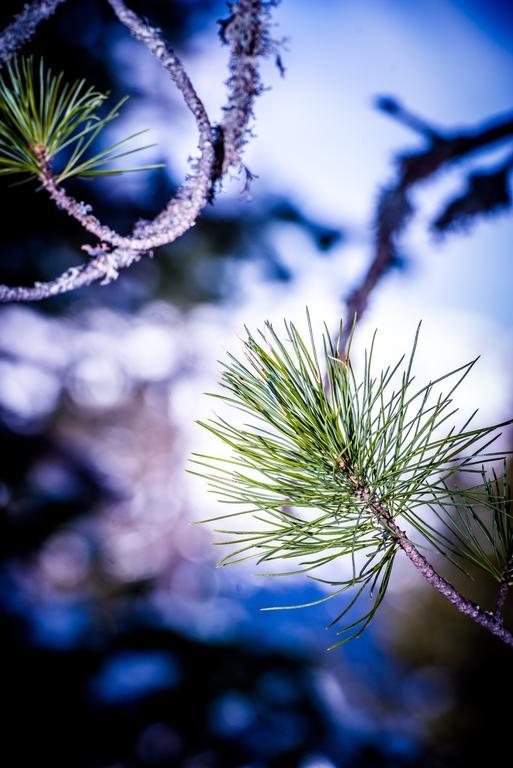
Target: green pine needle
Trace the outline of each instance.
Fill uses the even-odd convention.
[[[128,97],[122,99],[102,118],[99,113],[109,96],[87,86],[84,79],[71,84],[63,82],[63,72],[55,76],[50,69],[46,69],[42,58],[36,65],[31,57],[11,60],[0,78],[0,175],[41,176],[41,155],[53,166],[56,157],[66,149],[66,157],[56,174],[57,181],[61,182],[73,176],[91,176],[122,173],[128,171],[140,171],[163,167],[162,165],[148,165],[135,168],[110,170],[103,168],[107,163],[146,148],[151,145],[121,152],[117,151],[145,130],[132,135],[89,158],[87,152],[102,130],[119,115],[119,110]]]
[[[293,324],[285,322],[285,336],[279,336],[269,322],[256,336],[248,331],[243,346],[244,355],[230,355],[222,373],[223,394],[212,395],[251,418],[245,425],[233,424],[221,417],[199,423],[232,449],[229,459],[195,454],[196,474],[207,478],[210,490],[235,509],[220,518],[252,516],[256,523],[254,530],[221,530],[231,550],[220,562],[221,566],[253,558],[260,563],[296,560],[294,573],[303,572],[318,580],[311,572],[343,557],[352,563],[351,575],[338,581],[328,581],[335,589],[325,600],[352,589],[352,598],[331,624],[340,624],[341,643],[359,635],[374,616],[386,592],[399,544],[363,497],[363,491],[385,508],[393,519],[407,526],[417,546],[430,546],[464,570],[464,562],[479,566],[499,581],[513,552],[513,528],[507,472],[501,480],[485,475],[483,466],[499,457],[488,449],[498,436],[498,427],[470,428],[473,416],[456,427],[452,396],[477,361],[463,365],[419,387],[412,374],[419,330],[408,355],[382,372],[373,369],[374,339],[365,356],[362,374],[358,378],[349,358],[340,361],[327,329],[323,335],[322,352],[317,350],[308,316],[309,340],[305,342]],[[370,598],[370,604],[355,621],[346,618],[354,605]]]

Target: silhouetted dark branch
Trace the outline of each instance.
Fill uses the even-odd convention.
[[[449,231],[465,228],[478,216],[493,214],[503,209],[511,207],[510,180],[509,178],[513,168],[513,154],[494,169],[486,172],[480,171],[468,175],[465,189],[447,204],[431,225],[432,230],[438,234],[444,234]]]
[[[361,283],[347,297],[344,327],[339,346],[340,356],[344,354],[355,316],[360,319],[365,312],[372,292],[394,263],[397,253],[398,240],[413,213],[413,207],[409,198],[410,189],[426,178],[477,151],[488,148],[494,144],[513,137],[513,115],[509,114],[504,117],[471,130],[444,134],[432,128],[423,120],[413,115],[392,98],[382,98],[377,101],[377,107],[425,137],[429,146],[423,150],[402,155],[398,159],[398,174],[396,180],[381,191],[376,209],[374,231],[374,255]],[[494,173],[492,180],[484,174],[474,174],[470,180],[470,191],[461,200],[455,201],[433,225],[435,229],[441,230],[457,219],[496,209],[510,204],[507,176],[512,165],[511,158]]]

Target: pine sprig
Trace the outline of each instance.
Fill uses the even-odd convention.
[[[108,94],[101,93],[81,80],[71,84],[64,82],[62,72],[56,75],[46,67],[42,59],[36,64],[32,58],[11,59],[0,79],[0,175],[20,175],[38,178],[44,168],[55,163],[58,155],[64,153],[65,158],[55,175],[58,184],[73,176],[92,176],[117,174],[129,171],[140,171],[163,167],[159,164],[122,169],[105,169],[105,164],[154,145],[148,145],[126,151],[125,145],[146,131],[141,131],[133,134],[91,157],[87,157],[87,152],[104,128],[116,118],[127,97],[120,100],[102,117],[99,112],[108,99]]]
[[[294,325],[286,322],[282,339],[269,323],[256,336],[248,331],[243,345],[244,359],[232,354],[223,366],[222,393],[214,396],[252,418],[248,424],[233,424],[221,417],[199,423],[232,449],[229,459],[195,454],[196,474],[207,477],[210,489],[226,504],[235,505],[235,510],[221,517],[252,516],[256,523],[254,530],[221,530],[232,551],[219,562],[222,566],[254,557],[260,563],[291,559],[297,562],[291,573],[305,572],[310,578],[320,579],[311,572],[343,557],[353,563],[349,577],[329,582],[335,589],[325,600],[353,589],[352,598],[332,623],[341,623],[341,643],[359,635],[371,620],[384,597],[397,552],[408,541],[431,546],[452,562],[479,564],[499,580],[513,551],[513,528],[509,504],[509,485],[483,474],[485,465],[499,456],[489,450],[502,425],[471,429],[473,415],[457,427],[452,396],[477,361],[463,365],[421,386],[416,385],[413,372],[418,330],[409,355],[381,372],[373,365],[374,340],[366,353],[360,378],[352,366],[350,351],[344,360],[337,358],[337,346],[326,329],[319,353],[308,317],[309,339],[306,343]],[[347,616],[351,608],[370,592],[371,606],[352,622]],[[407,524],[408,537],[397,525]]]
[[[504,462],[502,475],[498,477],[494,470],[490,477],[482,470],[482,486],[474,490],[477,499],[482,493],[482,503],[470,503],[467,499],[462,500],[459,492],[447,487],[448,497],[447,502],[441,502],[436,506],[429,505],[433,512],[447,532],[445,536],[434,530],[425,537],[438,549],[438,542],[443,535],[444,555],[450,559],[450,554],[468,562],[486,573],[498,582],[513,577],[513,573],[509,573],[513,564],[513,509],[508,465]],[[454,563],[464,570],[457,559]]]

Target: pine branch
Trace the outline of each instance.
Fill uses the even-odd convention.
[[[199,135],[199,148],[200,154],[194,174],[189,177],[176,195],[154,221],[141,223],[135,228],[134,233],[141,246],[134,245],[136,249],[149,250],[163,244],[172,242],[193,226],[199,214],[208,202],[210,195],[215,158],[213,143],[213,131],[204,106],[197,94],[181,62],[173,51],[167,46],[159,30],[151,26],[127,8],[123,0],[108,0],[119,20],[127,27],[134,38],[144,44],[166,70],[179,90],[196,123]]]
[[[499,587],[499,596],[496,607],[493,613],[484,610],[474,602],[465,598],[444,578],[438,574],[431,564],[407,538],[405,532],[400,529],[387,511],[378,504],[373,507],[380,518],[390,530],[393,537],[411,562],[431,586],[435,589],[461,613],[489,631],[500,639],[506,644],[513,647],[513,634],[504,627],[502,620],[502,611],[508,590],[502,582]]]
[[[200,424],[231,448],[230,458],[195,455],[196,474],[208,479],[210,490],[236,510],[221,517],[251,516],[258,526],[251,530],[223,530],[225,543],[236,547],[219,564],[226,565],[253,557],[260,563],[282,559],[299,559],[295,572],[323,581],[311,572],[344,557],[352,562],[351,575],[340,581],[328,581],[336,589],[325,600],[354,589],[354,596],[332,623],[339,623],[366,593],[374,594],[372,606],[356,620],[342,626],[340,644],[362,632],[374,616],[385,595],[397,552],[402,551],[430,584],[456,608],[511,646],[513,636],[504,626],[498,611],[488,612],[463,596],[434,567],[420,549],[429,547],[465,573],[465,563],[481,568],[498,582],[501,593],[505,570],[513,551],[513,529],[509,483],[506,470],[502,479],[486,473],[484,467],[502,456],[489,450],[504,424],[471,429],[472,416],[459,427],[454,422],[453,394],[473,368],[475,360],[416,388],[413,370],[418,331],[410,355],[381,372],[373,368],[374,341],[366,353],[362,375],[358,379],[351,363],[350,346],[344,362],[337,357],[337,345],[325,331],[322,356],[317,351],[309,321],[310,341],[307,345],[293,324],[285,323],[285,339],[280,338],[269,323],[256,337],[249,332],[244,345],[245,361],[232,354],[224,367],[220,400],[251,418],[245,425],[235,424],[220,416]]]
[[[118,117],[118,109],[126,99],[122,99],[104,118],[97,113],[108,97],[86,85],[83,80],[70,85],[63,82],[63,74],[55,75],[45,67],[42,59],[35,68],[32,58],[8,62],[6,77],[0,76],[0,175],[18,175],[39,180],[57,206],[79,221],[86,230],[98,237],[100,241],[127,248],[136,247],[129,238],[123,238],[101,223],[90,212],[90,207],[76,201],[61,186],[62,181],[74,176],[89,176],[124,173],[127,169],[105,170],[104,165],[110,161],[140,151],[142,147],[124,151],[125,145],[135,137],[129,136],[90,158],[86,157],[87,150],[108,123]],[[58,172],[54,172],[53,165],[65,150],[69,156]],[[130,169],[140,171],[160,167],[155,165]]]
[[[195,120],[199,135],[199,157],[191,174],[165,208],[153,221],[137,222],[131,236],[123,237],[98,221],[88,206],[75,200],[61,187],[48,166],[42,168],[41,181],[55,203],[99,239],[98,245],[83,247],[93,258],[81,267],[70,269],[55,279],[29,287],[0,286],[0,301],[36,301],[82,287],[100,279],[103,284],[117,278],[120,270],[130,266],[158,246],[172,243],[192,227],[203,209],[213,199],[214,185],[233,165],[240,165],[241,152],[251,117],[254,98],[262,91],[258,72],[257,59],[275,51],[269,33],[269,10],[272,4],[253,0],[242,0],[229,6],[232,13],[224,28],[224,37],[231,47],[230,68],[231,76],[228,82],[228,102],[221,125],[213,128],[204,107],[179,59],[164,41],[160,32],[128,9],[123,0],[108,0],[120,21],[128,28],[135,39],[143,43],[164,67],[179,90]]]

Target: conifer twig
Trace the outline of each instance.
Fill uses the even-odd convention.
[[[494,614],[497,621],[502,622],[503,613],[505,604],[509,590],[509,579],[505,578],[499,585],[498,594]]]
[[[229,457],[195,454],[196,474],[205,477],[221,502],[236,508],[216,519],[245,516],[256,521],[249,528],[217,530],[227,537],[218,543],[236,546],[219,564],[224,565],[255,557],[259,563],[295,559],[299,565],[289,573],[304,573],[311,578],[334,587],[333,592],[310,606],[353,590],[352,598],[329,626],[344,621],[337,646],[361,634],[372,619],[385,596],[397,552],[401,549],[426,581],[463,614],[513,648],[513,633],[503,625],[502,611],[513,548],[513,525],[509,477],[503,455],[488,450],[506,423],[477,429],[470,426],[475,413],[459,427],[454,422],[453,394],[475,364],[475,360],[418,387],[413,372],[418,330],[409,355],[379,372],[373,365],[374,341],[365,353],[362,374],[357,377],[352,365],[349,345],[344,361],[337,356],[338,344],[325,329],[322,354],[318,353],[308,317],[310,342],[305,341],[293,324],[285,323],[286,336],[281,338],[269,323],[256,337],[248,331],[243,357],[230,354],[221,379],[223,392],[214,396],[245,415],[244,425],[233,424],[223,415],[199,423],[230,448]],[[498,582],[499,602],[494,611],[485,610],[464,596],[438,572],[423,551],[428,546],[468,577],[468,564],[478,568]],[[350,573],[336,581],[312,575],[315,570],[346,557],[352,565]],[[373,604],[355,621],[347,620],[348,612],[368,594]],[[487,474],[484,466],[503,458],[503,477]]]
[[[131,236],[124,237],[104,225],[94,216],[89,207],[75,200],[57,183],[48,164],[42,164],[40,176],[42,184],[56,204],[74,218],[100,241],[96,246],[83,246],[92,258],[82,266],[71,268],[55,279],[29,287],[0,286],[0,301],[37,301],[87,285],[95,281],[109,282],[117,277],[120,270],[129,266],[160,245],[171,243],[193,226],[202,210],[213,198],[215,184],[232,166],[240,166],[242,146],[245,142],[254,99],[262,91],[257,62],[259,58],[274,52],[274,44],[269,33],[269,9],[274,4],[256,0],[243,0],[229,4],[231,15],[222,28],[222,39],[230,45],[230,77],[228,81],[228,101],[220,126],[212,127],[204,107],[179,59],[164,41],[160,32],[127,8],[123,0],[108,0],[117,17],[129,30],[134,38],[143,43],[164,67],[179,90],[195,119],[199,135],[199,155],[192,173],[160,214],[152,221],[138,221]],[[0,47],[0,59],[4,53]]]
[[[501,582],[499,586],[499,595],[494,613],[485,610],[472,601],[462,596],[454,586],[444,578],[438,574],[434,567],[408,538],[405,532],[401,530],[389,512],[371,497],[368,492],[362,491],[361,495],[362,501],[369,504],[383,524],[413,565],[432,587],[443,597],[451,603],[458,611],[495,635],[507,645],[513,647],[513,634],[503,626],[502,611],[506,597],[508,588],[507,582]]]

